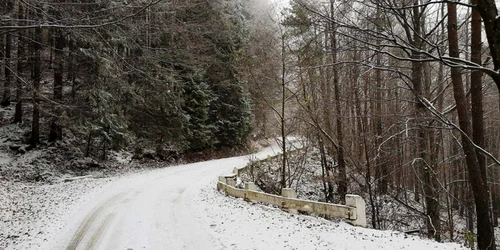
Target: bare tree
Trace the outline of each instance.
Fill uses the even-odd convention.
[[[463,87],[462,78],[460,70],[452,67],[451,72],[454,96],[457,107],[460,128],[462,131],[461,135],[462,139],[462,146],[466,159],[469,177],[474,195],[477,219],[478,237],[478,248],[482,250],[492,249],[496,249],[494,232],[493,229],[493,224],[491,220],[490,207],[490,201],[488,185],[483,178],[480,165],[474,144],[471,138],[473,132],[469,109]],[[459,58],[459,51],[457,29],[457,20],[456,3],[447,3],[448,13],[448,35],[450,56]]]

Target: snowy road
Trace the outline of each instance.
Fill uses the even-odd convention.
[[[91,210],[83,211],[86,215],[69,242],[61,241],[62,245],[53,246],[58,249],[180,249],[211,249],[211,241],[207,236],[206,228],[199,227],[199,222],[195,219],[192,205],[190,201],[202,185],[212,181],[217,174],[228,172],[235,166],[245,164],[245,158],[234,158],[225,160],[168,168],[142,176],[136,180],[125,180],[115,184],[113,189],[106,192]]]
[[[196,217],[196,208],[203,205],[194,203],[200,194],[200,190],[209,186],[215,187],[214,182],[218,175],[231,172],[234,167],[243,167],[250,158],[245,156],[166,168],[131,178],[125,178],[114,183],[110,189],[102,193],[82,210],[75,212],[72,222],[67,227],[61,238],[47,244],[43,249],[190,249],[216,249],[221,247],[214,244],[215,241],[211,238],[210,225],[203,226],[203,222]],[[262,156],[273,155],[273,150],[269,149],[258,154]]]
[[[371,249],[412,249],[416,250],[429,249],[465,249],[456,244],[443,244],[412,237],[407,237],[401,233],[390,231],[382,231],[353,227],[344,223],[336,223],[313,217],[289,214],[275,208],[246,202],[242,200],[224,196],[215,190],[215,185],[218,175],[231,172],[234,167],[242,167],[249,161],[248,156],[231,158],[166,168],[117,179],[97,193],[92,194],[85,204],[64,216],[61,223],[49,226],[57,230],[47,229],[47,236],[40,237],[42,242],[33,241],[24,243],[23,247],[12,246],[12,249],[120,249],[128,250],[149,249],[172,249],[176,250],[191,249],[238,249]],[[260,158],[273,152],[269,150],[259,153]]]

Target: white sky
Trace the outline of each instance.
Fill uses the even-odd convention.
[[[289,6],[290,0],[249,0],[250,4],[253,8],[256,13],[257,14],[261,14],[265,13],[274,12],[278,14],[280,14],[281,10],[286,7]]]
[[[269,0],[273,5],[277,6],[277,9],[281,9],[285,7],[289,6],[290,2],[290,0]]]

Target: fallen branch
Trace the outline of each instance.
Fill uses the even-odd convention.
[[[403,232],[406,234],[412,234],[419,233],[422,231],[419,229],[412,229],[414,230],[410,230]]]
[[[66,178],[61,181],[63,182],[69,182],[82,179],[91,178],[95,178],[91,175],[87,175],[85,176],[81,176]]]

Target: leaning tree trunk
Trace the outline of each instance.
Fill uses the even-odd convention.
[[[496,250],[495,239],[490,212],[489,192],[487,183],[483,180],[481,168],[476,152],[476,148],[471,140],[472,132],[472,126],[467,101],[464,90],[460,70],[456,68],[451,68],[451,75],[453,90],[459,118],[459,126],[462,131],[461,136],[462,146],[465,156],[469,177],[469,181],[471,185],[474,197],[474,201],[476,206],[477,224],[477,241],[479,250]],[[456,3],[447,3],[448,13],[448,35],[450,56],[459,58],[459,52],[457,28],[457,18]]]

